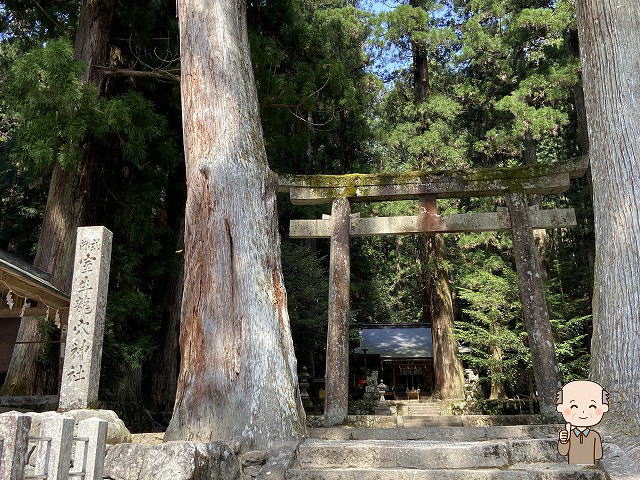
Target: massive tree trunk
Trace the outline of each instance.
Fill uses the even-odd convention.
[[[94,148],[90,139],[85,143],[83,155],[76,166],[65,170],[58,163],[54,164],[43,222],[40,233],[34,265],[43,270],[52,274],[52,283],[64,292],[70,292],[76,232],[77,227],[87,224],[90,208],[93,202],[91,198],[92,186],[96,164]],[[75,58],[89,66],[80,81],[90,82],[102,89],[104,72],[95,65],[107,65],[109,58],[109,37],[115,0],[86,0],[82,5],[75,43]],[[57,370],[50,371],[39,369],[37,364],[40,348],[38,344],[15,345],[2,393],[6,395],[26,395],[52,393],[57,380]],[[17,341],[33,341],[40,338],[37,319],[26,317],[21,320]]]
[[[285,290],[280,266],[280,241],[277,228],[276,199],[277,179],[268,168],[250,58],[244,0],[180,0],[179,7],[181,50],[181,88],[187,183],[185,234],[185,270],[180,341],[181,363],[174,413],[165,438],[205,441],[240,438],[245,447],[267,447],[275,442],[301,438],[305,429],[304,413],[297,386],[296,362],[291,338]]]
[[[640,384],[640,268],[640,122],[640,35],[640,3],[634,0],[583,0],[577,3],[577,9],[586,111],[589,130],[590,152],[593,186],[594,219],[596,250],[594,280],[591,374],[610,394],[610,411],[604,416],[604,428],[620,442],[637,445],[640,438],[640,394],[638,388]],[[635,459],[640,461],[640,453],[636,449]]]

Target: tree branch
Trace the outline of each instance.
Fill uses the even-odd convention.
[[[180,84],[180,76],[170,73],[165,70],[157,69],[149,71],[126,69],[117,69],[106,67],[98,67],[106,69],[106,75],[130,77],[150,78],[168,81]]]

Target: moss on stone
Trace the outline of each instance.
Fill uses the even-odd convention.
[[[588,157],[579,157],[568,161],[547,165],[539,164],[514,167],[506,167],[471,169],[462,169],[427,171],[414,171],[397,173],[391,172],[372,173],[364,174],[359,173],[338,175],[301,175],[283,174],[279,176],[280,185],[286,187],[329,188],[348,187],[345,196],[355,196],[355,188],[359,186],[376,185],[393,185],[412,184],[424,182],[436,182],[440,179],[458,179],[462,181],[478,181],[499,180],[504,182],[512,179],[516,187],[525,179],[568,173],[572,176],[581,175],[588,164]]]

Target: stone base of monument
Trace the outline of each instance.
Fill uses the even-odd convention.
[[[225,442],[200,443],[188,441],[171,441],[158,445],[154,445],[135,443],[124,443],[108,447],[104,468],[104,477],[114,480],[216,480],[237,479],[240,474],[240,463],[233,444]]]
[[[111,445],[122,443],[127,443],[132,441],[131,434],[123,422],[114,411],[106,410],[78,409],[80,410],[71,410],[64,413],[65,416],[74,418],[76,427],[80,421],[90,418],[97,418],[108,423],[107,437],[106,444]],[[30,436],[40,436],[40,425],[43,419],[63,415],[63,414],[53,411],[48,411],[44,412],[31,412],[25,413],[32,418]]]

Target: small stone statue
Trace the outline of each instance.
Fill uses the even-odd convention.
[[[465,379],[465,401],[472,401],[482,397],[479,382],[479,376],[471,369],[464,369]]]
[[[375,401],[377,398],[378,370],[373,370],[367,376],[365,388],[365,394],[364,398],[368,400]]]

